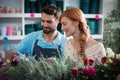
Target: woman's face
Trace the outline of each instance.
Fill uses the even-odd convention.
[[[75,25],[77,25],[75,21],[73,21],[66,17],[62,17],[61,19],[62,29],[65,33],[67,37],[72,36],[76,33],[76,30],[78,30],[78,26]]]

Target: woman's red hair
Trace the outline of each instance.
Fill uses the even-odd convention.
[[[60,22],[62,18],[62,17],[66,17],[70,19],[71,20],[80,22],[79,23],[80,36],[78,37],[80,37],[79,44],[80,42],[81,51],[79,52],[84,52],[84,48],[86,41],[87,37],[88,39],[89,33],[89,28],[87,24],[87,22],[82,11],[78,8],[72,8],[65,10],[61,15],[59,19]]]

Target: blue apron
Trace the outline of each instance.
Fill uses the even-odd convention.
[[[55,57],[60,58],[61,56],[61,49],[60,51],[61,46],[59,45],[57,49],[51,48],[43,48],[37,45],[38,40],[36,40],[35,43],[33,50],[33,55],[37,61],[40,57],[48,58],[51,57]]]

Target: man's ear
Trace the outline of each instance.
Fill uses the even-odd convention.
[[[57,17],[56,22],[59,23],[59,18],[58,19]]]

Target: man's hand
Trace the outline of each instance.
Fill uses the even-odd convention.
[[[3,63],[1,66],[2,73],[4,73],[8,70],[11,65],[11,64],[10,60],[7,60],[4,62]]]
[[[12,61],[12,59],[13,59],[16,54],[17,56],[17,53],[13,50],[9,51],[8,51],[5,56],[5,59],[8,60]]]
[[[5,59],[3,60],[3,64],[1,65],[1,69],[4,74],[10,67],[11,65],[11,63],[13,59],[17,53],[13,50],[10,51],[5,54]]]

